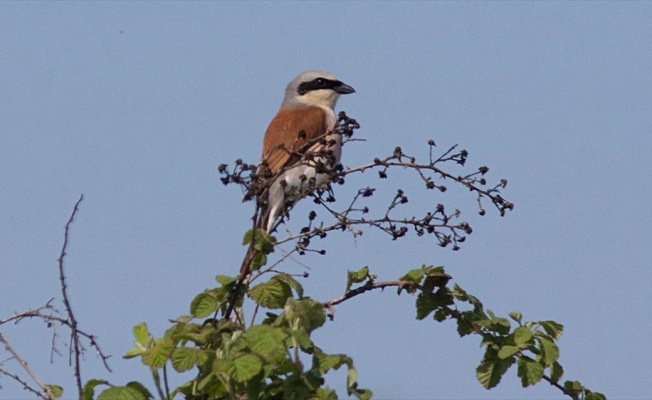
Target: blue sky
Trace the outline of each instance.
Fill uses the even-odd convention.
[[[306,290],[321,301],[337,297],[344,291],[346,271],[367,265],[382,279],[393,279],[422,264],[445,265],[455,281],[501,316],[518,309],[529,320],[553,319],[565,325],[560,358],[568,377],[615,398],[650,398],[650,292],[652,255],[648,182],[652,174],[652,2],[210,2],[4,2],[0,4],[0,279],[0,318],[59,297],[56,265],[65,223],[80,193],[85,197],[73,228],[66,266],[73,305],[84,330],[97,334],[115,372],[107,376],[93,353],[87,353],[83,379],[106,378],[118,384],[136,379],[149,383],[146,369],[137,361],[120,359],[132,345],[131,327],[144,321],[156,335],[162,335],[170,319],[187,313],[192,296],[213,284],[216,274],[236,274],[243,252],[240,239],[248,226],[253,204],[242,204],[240,191],[220,184],[217,166],[239,158],[257,162],[264,130],[280,104],[285,84],[305,69],[329,70],[358,91],[342,98],[337,106],[362,123],[357,136],[367,140],[346,146],[342,163],[352,167],[389,153],[396,145],[425,158],[427,139],[435,139],[442,150],[456,143],[470,151],[469,167],[490,166],[489,180],[509,179],[506,195],[517,207],[503,219],[493,212],[477,217],[473,197],[461,190],[433,198],[411,179],[397,173],[383,185],[386,201],[397,187],[405,188],[415,209],[438,201],[460,209],[475,230],[459,252],[439,248],[428,237],[397,241],[369,232],[356,240],[332,235],[323,243],[328,256],[308,256],[287,262],[289,272],[311,268]],[[478,338],[458,338],[453,323],[416,322],[413,298],[388,292],[371,294],[339,306],[334,320],[314,337],[326,352],[345,352],[354,358],[362,386],[373,389],[378,399],[560,398],[560,393],[543,383],[524,390],[512,370],[497,389],[485,391],[475,379],[475,369],[482,356]],[[1,331],[45,381],[63,384],[72,397],[74,380],[63,356],[49,362],[51,333],[34,320]],[[345,200],[361,186],[378,184],[374,177],[362,175],[337,188],[337,198]],[[0,399],[29,397],[7,378],[0,378]],[[335,373],[328,382],[344,396],[345,374]],[[297,206],[292,223],[298,227],[310,204]]]

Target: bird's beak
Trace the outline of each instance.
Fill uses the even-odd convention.
[[[340,82],[340,84],[334,87],[333,86],[333,90],[340,94],[347,94],[354,93],[355,89],[354,88],[350,86]]]

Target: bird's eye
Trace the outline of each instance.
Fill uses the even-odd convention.
[[[317,78],[315,81],[316,84],[320,87],[322,87],[326,86],[326,80],[322,78]]]

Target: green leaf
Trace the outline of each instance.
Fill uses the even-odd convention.
[[[197,363],[199,355],[199,350],[197,349],[185,347],[178,347],[173,350],[170,358],[173,368],[178,372],[184,372],[189,370],[193,368]]]
[[[149,399],[153,399],[154,397],[144,385],[139,382],[135,381],[131,381],[126,384],[126,387],[132,388],[139,391],[141,393]]]
[[[426,273],[426,271],[424,267],[420,268],[411,270],[405,275],[400,278],[401,281],[406,281],[416,283],[420,283]]]
[[[454,284],[453,290],[452,292],[454,297],[460,301],[467,302],[477,308],[477,309],[482,310],[483,306],[481,302],[476,297],[469,294],[458,285]]]
[[[297,322],[300,324],[295,328],[303,328],[308,333],[310,333],[324,324],[326,319],[326,314],[323,305],[307,297],[299,301],[293,298],[289,298],[284,308],[284,318],[292,324]]]
[[[146,323],[142,323],[137,325],[133,327],[133,332],[137,345],[139,345],[144,349],[148,347],[153,337],[148,332]]]
[[[566,390],[572,394],[573,394],[577,395],[583,392],[584,388],[579,381],[565,381],[563,386],[565,390]]]
[[[190,307],[190,313],[196,318],[204,318],[214,313],[218,310],[219,306],[218,300],[213,292],[209,291],[204,292],[199,294],[192,300]]]
[[[584,398],[584,400],[606,400],[606,396],[601,393],[595,392],[589,392]]]
[[[476,376],[481,385],[487,389],[490,389],[498,385],[502,377],[515,361],[512,357],[502,360],[493,358],[488,360],[486,356],[485,358],[477,368],[476,371]]]
[[[504,335],[509,333],[509,331],[511,328],[511,324],[508,319],[496,316],[491,310],[487,310],[487,314],[489,314],[491,323],[491,328],[497,332]]]
[[[349,292],[350,289],[353,284],[363,282],[369,278],[370,278],[368,265],[357,271],[347,271],[347,284],[346,288],[345,293]]]
[[[223,286],[228,286],[236,282],[237,282],[237,277],[228,276],[224,275],[217,275],[216,280],[219,283]]]
[[[527,348],[532,344],[533,332],[529,329],[525,327],[520,327],[515,329],[513,333],[514,341],[516,345],[520,348]]]
[[[145,350],[139,349],[131,349],[133,350],[129,350],[126,354],[122,356],[125,359],[129,359],[134,358],[140,356],[144,353]]]
[[[438,307],[438,302],[432,294],[422,292],[417,296],[416,303],[416,310],[417,314],[416,317],[418,320],[422,320]]]
[[[347,372],[347,390],[348,388],[350,394],[351,390],[351,389],[355,389],[357,386],[357,370],[351,366],[350,366]]]
[[[248,354],[241,357],[236,358],[233,362],[232,370],[231,373],[234,379],[238,382],[244,382],[250,379],[259,374],[262,369],[263,364],[259,357],[252,355]]]
[[[315,398],[317,400],[339,400],[335,391],[331,389],[321,387],[317,389],[317,390]]]
[[[315,361],[318,366],[319,371],[322,375],[325,374],[332,369],[337,370],[343,365],[348,365],[349,367],[353,365],[352,360],[348,356],[340,354],[332,355],[321,353],[315,355]]]
[[[109,385],[109,382],[105,380],[96,379],[92,379],[88,381],[87,381],[83,388],[82,395],[82,400],[92,400],[94,396],[94,388],[100,385]]]
[[[374,393],[370,390],[366,389],[355,389],[357,390],[353,393],[358,399],[363,400],[369,400],[372,398],[373,394]]]
[[[50,384],[46,384],[45,387],[47,388],[54,398],[60,398],[62,395],[64,390],[61,386]]]
[[[260,269],[263,266],[267,264],[267,255],[262,252],[257,252],[252,259],[250,266],[251,266],[251,271],[256,271]]]
[[[544,372],[544,367],[540,363],[526,357],[521,357],[518,361],[518,370],[517,375],[521,378],[521,382],[523,387],[527,387],[533,385],[537,383],[542,379]]]
[[[314,347],[313,343],[310,339],[309,334],[303,329],[291,329],[290,332],[291,337],[295,339],[300,348],[304,351],[310,354],[313,352]]]
[[[536,339],[540,342],[541,352],[540,356],[543,362],[547,366],[552,366],[556,362],[559,357],[559,349],[557,345],[553,342],[545,338],[539,337]]]
[[[301,284],[289,274],[281,273],[277,274],[274,278],[279,280],[287,284],[293,289],[294,289],[297,294],[297,296],[300,300],[303,296],[303,288]]]
[[[498,352],[498,358],[501,359],[505,359],[511,357],[515,354],[520,350],[518,346],[512,346],[506,345],[502,347],[501,347],[499,351]]]
[[[169,341],[161,339],[157,339],[151,348],[147,349],[143,354],[142,358],[142,362],[146,365],[150,366],[154,368],[162,368],[166,363],[170,357],[172,352],[175,347],[174,344]]]
[[[563,325],[558,323],[554,321],[540,321],[539,323],[544,329],[546,333],[555,339],[560,339],[563,333]]]
[[[256,250],[262,251],[267,254],[273,252],[273,248],[276,241],[274,237],[267,234],[264,230],[260,229],[256,229],[254,230],[250,230],[245,233],[242,244],[245,245],[251,244],[252,240],[256,240],[254,246]]]
[[[550,377],[552,381],[552,382],[556,383],[560,380],[563,375],[564,372],[562,367],[559,363],[555,361],[550,368]]]
[[[271,309],[278,309],[283,308],[286,303],[288,298],[292,296],[291,289],[288,284],[274,277],[268,281],[251,288],[248,293],[251,299],[258,305]]]
[[[522,315],[520,312],[516,311],[509,313],[510,318],[516,322],[520,325],[522,320]]]
[[[136,388],[127,386],[115,386],[105,390],[98,396],[97,400],[146,400],[149,398]]]
[[[267,356],[273,353],[284,353],[286,348],[284,342],[288,335],[280,328],[269,326],[254,326],[248,329],[243,336],[247,341],[250,349],[256,353],[263,356]]]

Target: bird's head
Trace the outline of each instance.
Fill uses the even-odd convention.
[[[337,101],[340,95],[352,93],[356,91],[350,86],[343,83],[335,76],[329,73],[320,71],[307,71],[302,73],[290,82],[286,89],[285,96],[282,107],[290,107],[299,105],[334,108]]]

